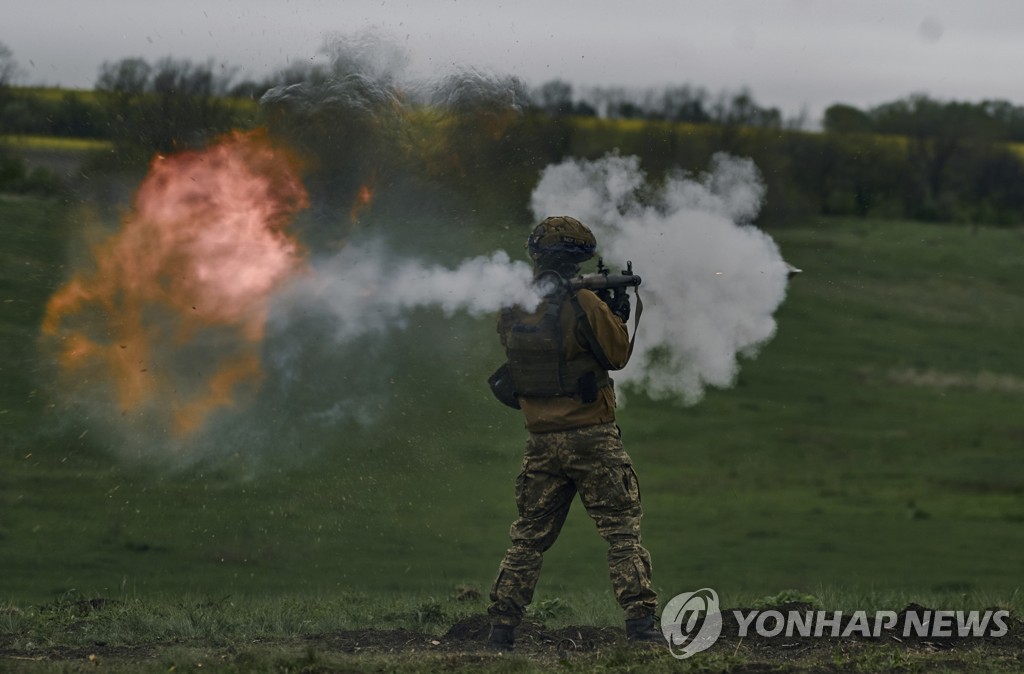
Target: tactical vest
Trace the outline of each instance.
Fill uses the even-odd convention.
[[[543,315],[535,326],[522,321],[522,312],[514,309],[504,309],[501,313],[500,327],[506,350],[507,363],[516,396],[531,397],[554,397],[580,395],[586,403],[595,401],[597,390],[612,383],[608,372],[591,352],[584,352],[571,360],[567,360],[564,353],[564,336],[562,331],[560,314],[566,295],[561,292],[545,298]],[[585,314],[578,320],[586,320]]]

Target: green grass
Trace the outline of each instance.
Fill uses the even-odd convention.
[[[1013,254],[1022,237],[1017,230],[946,228],[895,222],[823,221],[775,233],[788,258],[805,269],[778,316],[780,333],[756,360],[745,363],[737,388],[713,392],[697,407],[683,409],[633,395],[619,419],[641,478],[646,508],[645,536],[654,556],[658,587],[666,597],[697,584],[733,593],[845,585],[889,590],[1013,592],[1021,559],[1024,476],[1017,454],[1024,427],[1017,419],[1021,392],[971,383],[980,371],[1024,379],[1024,356],[1017,345],[1024,302],[1018,292],[1024,269]],[[515,511],[510,492],[522,440],[518,419],[486,398],[479,372],[431,392],[432,402],[391,413],[384,427],[354,439],[363,447],[324,437],[329,450],[299,466],[243,478],[225,469],[204,474],[157,474],[118,463],[89,441],[87,425],[78,424],[57,444],[33,445],[33,424],[54,423],[37,380],[32,338],[44,301],[60,276],[60,208],[43,202],[5,202],[4,324],[8,342],[2,423],[5,436],[2,528],[8,597],[37,600],[71,589],[94,593],[228,590],[253,593],[360,589],[405,590],[449,588],[462,581],[486,585],[506,543],[505,530]],[[606,585],[602,542],[578,507],[546,566],[542,591],[557,595]],[[906,372],[955,374],[962,385],[933,385],[907,380]],[[489,321],[465,321],[464,329],[483,345],[491,339]]]
[[[2,448],[3,474],[8,472],[16,437],[33,429],[45,405],[38,393],[36,374],[39,366],[33,346],[48,296],[60,285],[64,274],[65,252],[69,234],[68,208],[56,201],[0,194],[0,325],[0,437],[4,440]],[[3,533],[6,517],[0,513],[0,537]]]
[[[1018,229],[946,227],[900,222],[819,219],[772,232],[788,260],[803,269],[778,315],[779,333],[755,360],[746,360],[735,388],[711,392],[697,407],[681,408],[632,393],[619,420],[638,471],[645,505],[644,532],[662,599],[700,587],[715,587],[727,606],[741,606],[790,588],[838,609],[899,609],[911,602],[942,608],[1004,606],[1021,613],[1020,569],[1024,567],[1024,467],[1021,461],[1024,309],[1024,232]],[[487,602],[454,603],[455,587],[469,584],[485,593],[505,547],[514,508],[512,489],[524,437],[520,421],[489,398],[482,380],[500,357],[491,322],[457,318],[451,325],[463,343],[474,345],[452,381],[427,378],[446,368],[398,373],[396,401],[376,428],[323,438],[320,450],[253,469],[232,464],[172,473],[117,461],[84,421],[64,419],[47,395],[34,342],[44,303],[65,273],[65,247],[80,215],[49,201],[0,199],[0,566],[1,636],[36,631],[37,644],[86,645],[101,634],[127,645],[214,633],[181,658],[225,656],[225,668],[242,652],[298,663],[308,656],[296,634],[360,627],[412,627],[416,608],[438,603],[445,618],[424,628],[442,631],[460,611],[481,612]],[[546,557],[535,613],[559,624],[618,625],[620,618],[608,585],[603,543],[577,503],[557,544]],[[60,597],[115,599],[119,623],[97,619],[75,634],[32,622]],[[215,628],[188,626],[186,597],[216,606]],[[255,646],[227,655],[221,646],[257,635],[286,640],[272,647]],[[357,667],[392,669],[379,653]],[[912,657],[902,653],[854,657]],[[443,321],[427,311],[417,319]]]
[[[0,136],[0,145],[5,145],[17,150],[40,150],[78,153],[102,150],[110,150],[113,146],[111,141],[96,139],[68,137],[28,135],[15,135],[11,136]]]

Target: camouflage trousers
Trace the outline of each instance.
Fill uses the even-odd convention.
[[[493,624],[519,625],[526,606],[531,602],[541,569],[543,555],[556,541],[576,493],[608,545],[608,566],[616,599],[629,619],[655,614],[656,595],[651,586],[651,563],[648,551],[641,545],[640,524],[642,513],[638,482],[629,457],[623,447],[618,427],[613,422],[564,431],[530,434],[526,447],[522,470],[516,481],[515,493],[519,516],[510,528],[512,547],[506,552],[490,594],[492,604],[488,610]]]

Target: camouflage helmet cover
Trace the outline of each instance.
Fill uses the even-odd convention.
[[[596,250],[596,239],[590,229],[578,220],[568,216],[553,216],[546,218],[537,225],[527,240],[527,247],[532,258],[536,260],[542,257],[557,257],[578,263],[590,259]]]

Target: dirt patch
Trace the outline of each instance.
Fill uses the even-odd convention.
[[[573,626],[558,628],[548,628],[542,624],[531,621],[525,621],[516,629],[516,650],[530,652],[552,650],[559,652],[590,652],[625,644],[623,629],[609,627]],[[490,627],[488,615],[477,615],[464,618],[451,627],[439,641],[454,647],[486,643]]]
[[[102,644],[98,644],[88,647],[74,647],[35,649],[29,651],[6,648],[0,648],[0,663],[4,660],[21,661],[74,661],[98,663],[103,660],[114,660],[124,662],[144,662],[156,658],[164,645],[149,644],[125,646],[113,646]]]
[[[430,635],[410,630],[398,629],[360,629],[305,636],[306,641],[331,650],[347,653],[357,653],[368,651],[389,653],[411,651],[428,648],[436,638]]]
[[[422,650],[453,653],[495,653],[486,645],[490,627],[488,616],[482,614],[467,617],[454,624],[442,635],[437,636],[411,630],[395,629],[366,629],[334,632],[307,636],[305,640],[322,648],[345,653],[396,653]],[[574,626],[559,628],[549,628],[537,622],[526,621],[516,629],[516,653],[521,654],[564,654],[572,652],[594,652],[626,643],[621,629],[608,627]]]

